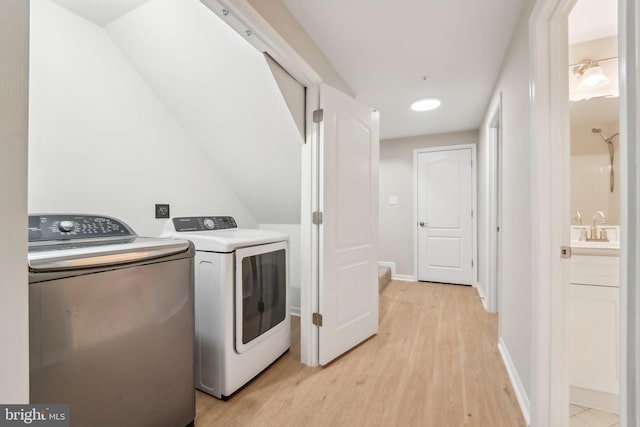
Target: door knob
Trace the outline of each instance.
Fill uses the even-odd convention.
[[[422,227],[428,227],[428,223],[422,222],[423,221],[419,222],[419,225]]]

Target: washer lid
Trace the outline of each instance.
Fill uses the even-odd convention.
[[[28,265],[31,272],[81,269],[119,265],[168,256],[188,251],[190,244],[185,240],[134,237],[126,239],[107,239],[75,241],[50,241],[46,243],[29,244]]]
[[[161,237],[172,237],[176,238],[187,239],[193,242],[197,251],[204,251],[227,253],[232,252],[240,248],[265,244],[283,241],[288,241],[289,237],[285,234],[269,230],[249,229],[239,229],[236,228],[232,229],[203,231],[185,232],[166,232]]]

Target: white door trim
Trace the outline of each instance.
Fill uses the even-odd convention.
[[[320,179],[320,141],[319,124],[313,124],[313,112],[320,106],[320,83],[315,83],[307,87],[306,94],[306,148],[303,166],[304,170],[310,171],[310,174],[303,174],[303,185],[301,221],[301,242],[304,249],[301,255],[301,306],[300,327],[301,363],[311,366],[319,366],[319,334],[318,327],[313,325],[312,318],[312,313],[319,311],[320,244],[319,226],[312,224],[312,212],[320,210],[320,199],[319,187]]]
[[[485,250],[488,255],[485,276],[479,279],[481,283],[485,283],[486,294],[485,307],[491,313],[501,312],[498,302],[499,279],[500,275],[496,267],[501,257],[499,252],[501,247],[499,240],[501,235],[496,229],[499,225],[498,202],[498,193],[501,163],[498,159],[498,145],[501,145],[503,124],[502,113],[502,93],[500,93],[493,105],[489,109],[488,120],[485,129],[485,140],[489,142],[488,151],[488,197],[487,206],[489,227]]]
[[[319,141],[318,126],[313,123],[313,112],[320,106],[320,89],[321,77],[248,2],[235,0],[199,0],[261,52],[266,52],[297,80],[306,87],[306,144],[302,147],[301,160],[302,164],[301,201],[301,301],[300,306],[301,362],[310,366],[318,366],[318,328],[312,324],[312,313],[318,311],[319,280],[319,243],[318,226],[313,226],[311,213],[319,208]]]
[[[472,198],[473,220],[472,238],[473,238],[472,246],[473,254],[473,286],[477,288],[477,269],[478,267],[477,256],[477,184],[476,167],[477,161],[475,144],[463,144],[459,145],[453,145],[414,149],[413,162],[413,224],[413,234],[414,276],[417,281],[418,275],[418,231],[417,227],[418,219],[418,154],[422,153],[431,152],[451,151],[465,149],[471,149],[472,167],[471,176],[472,174]]]
[[[640,58],[640,48],[638,41],[640,34],[640,0],[619,0],[618,5],[620,84],[620,119],[621,219],[622,237],[621,242],[620,339],[621,368],[620,377],[620,417],[622,426],[634,426],[640,424],[640,366],[638,362],[640,337],[640,274],[637,263],[640,252],[640,190],[638,165],[640,160],[638,133],[640,129],[640,79],[638,65]]]
[[[569,201],[568,165],[569,133],[567,73],[568,61],[568,14],[576,0],[537,0],[529,22],[530,39],[530,62],[532,189],[532,232],[531,237],[533,261],[532,275],[533,327],[532,347],[533,351],[531,413],[533,426],[567,426],[569,421],[568,371],[566,364],[567,321],[565,309],[568,303],[568,287],[564,278],[565,265],[559,255],[560,247],[569,243],[569,208],[564,213],[562,206]]]

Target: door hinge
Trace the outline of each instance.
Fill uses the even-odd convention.
[[[473,218],[474,217],[474,213],[472,209],[471,211],[471,217]]]
[[[564,259],[570,259],[572,255],[571,251],[571,247],[567,246],[563,246],[559,249],[561,249],[561,258]]]
[[[471,265],[473,269],[474,266],[474,260],[471,260]]]
[[[312,316],[312,321],[313,325],[321,327],[322,325],[323,327],[323,317],[321,314],[317,313],[313,313]]]
[[[315,123],[319,123],[323,121],[324,110],[322,109],[318,109],[313,112],[313,122]]]
[[[315,225],[319,225],[323,224],[323,213],[318,211],[316,211],[312,213],[312,223]]]

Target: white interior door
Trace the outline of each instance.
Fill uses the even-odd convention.
[[[379,115],[369,107],[324,84],[321,89],[321,104],[324,118],[319,125],[320,147],[320,207],[323,214],[323,222],[320,226],[320,254],[319,307],[322,318],[322,325],[319,329],[319,362],[322,366],[376,333],[378,328],[378,179],[379,145]]]
[[[473,201],[472,148],[457,149],[417,152],[417,176],[418,280],[423,281],[459,284],[473,284],[473,260]]]

